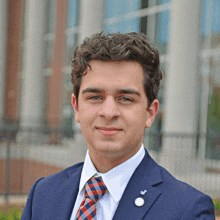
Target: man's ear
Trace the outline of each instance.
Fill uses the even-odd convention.
[[[145,128],[150,128],[158,112],[159,108],[159,102],[156,98],[151,104],[148,110],[147,111],[147,116],[146,121]]]
[[[75,121],[79,123],[80,123],[79,117],[78,106],[76,102],[76,98],[74,94],[72,94],[71,98],[71,102],[74,110],[75,116]]]

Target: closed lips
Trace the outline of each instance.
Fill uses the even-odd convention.
[[[108,131],[121,131],[122,129],[111,127],[96,127],[96,129]]]

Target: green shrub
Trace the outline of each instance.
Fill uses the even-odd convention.
[[[20,220],[22,212],[18,207],[14,206],[13,207],[8,209],[7,212],[2,212],[2,210],[0,210],[0,220]]]
[[[216,211],[220,211],[220,200],[214,199],[213,200],[213,201],[215,208]]]

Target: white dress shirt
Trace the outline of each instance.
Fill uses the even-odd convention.
[[[113,217],[123,193],[129,181],[135,170],[142,160],[145,154],[143,143],[138,152],[133,156],[126,161],[119,165],[115,167],[106,173],[98,173],[91,160],[88,151],[86,155],[84,164],[81,175],[79,190],[74,207],[70,220],[76,220],[76,214],[79,208],[84,196],[85,186],[86,182],[92,177],[99,177],[101,176],[107,188],[106,192],[101,199],[97,201],[96,206],[97,214],[96,212],[97,220],[112,220]]]

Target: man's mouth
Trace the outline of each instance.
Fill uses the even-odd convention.
[[[122,129],[114,127],[96,127],[96,129],[100,131],[100,133],[106,136],[110,136],[117,135],[121,130],[122,132]]]

